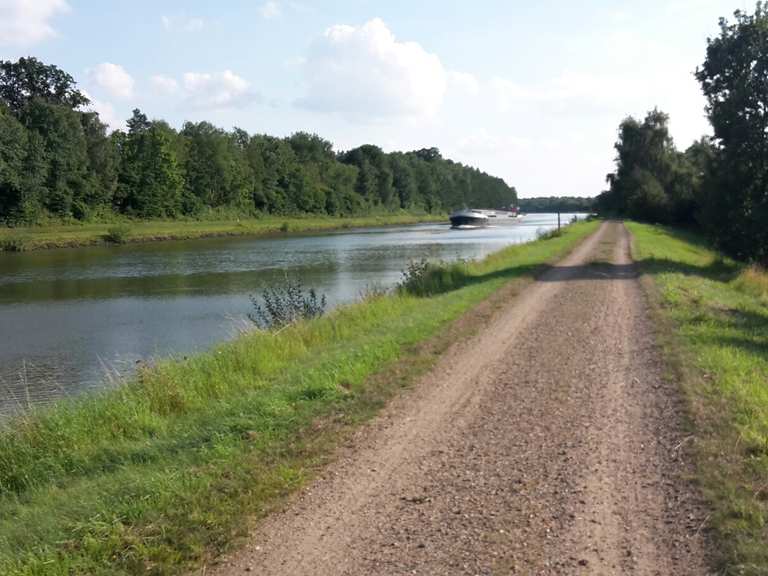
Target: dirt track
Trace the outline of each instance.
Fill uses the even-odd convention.
[[[481,334],[453,347],[419,385],[362,431],[351,449],[344,450],[335,464],[282,511],[263,521],[244,550],[205,572],[223,576],[251,572],[262,575],[541,574],[707,574],[702,510],[687,483],[680,401],[673,386],[663,382],[642,292],[629,258],[629,236],[621,224],[609,223],[496,315]],[[589,265],[595,259],[611,262]]]

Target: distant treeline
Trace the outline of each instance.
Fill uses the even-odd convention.
[[[719,36],[708,41],[705,63],[695,73],[707,100],[706,111],[714,131],[714,138],[702,138],[682,152],[677,150],[668,132],[668,115],[654,109],[641,121],[630,117],[621,122],[617,144],[616,171],[607,177],[609,188],[597,198],[600,213],[621,215],[652,222],[701,227],[720,249],[737,258],[768,265],[768,81],[768,52],[768,8],[759,2],[754,14],[736,11],[734,23],[721,19]]]
[[[556,212],[575,213],[587,213],[593,210],[595,198],[569,197],[539,197],[537,198],[523,198],[519,199],[518,204],[519,210],[524,213],[552,213]]]
[[[331,143],[316,135],[300,132],[286,138],[250,134],[236,127],[230,133],[205,122],[185,124],[179,132],[162,120],[151,120],[137,109],[127,123],[128,130],[109,133],[96,112],[83,111],[88,101],[71,76],[53,65],[47,65],[34,58],[22,58],[16,62],[0,61],[0,224],[36,223],[49,218],[87,220],[108,218],[116,213],[141,218],[171,218],[213,212],[235,214],[313,214],[346,215],[376,212],[409,211],[441,212],[466,205],[499,208],[517,203],[516,191],[501,179],[444,158],[436,147],[410,152],[385,153],[377,146],[367,145],[336,154]]]

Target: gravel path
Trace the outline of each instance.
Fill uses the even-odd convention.
[[[496,313],[482,333],[453,347],[415,389],[396,401],[358,435],[353,446],[342,449],[336,462],[283,510],[262,521],[243,550],[204,572],[221,576],[251,572],[262,575],[539,574],[600,574],[707,575],[702,508],[687,481],[691,466],[685,460],[682,406],[674,386],[664,383],[642,292],[629,257],[629,235],[621,223],[607,223],[568,257]]]

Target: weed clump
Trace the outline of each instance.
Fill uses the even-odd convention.
[[[126,242],[131,232],[130,228],[126,225],[117,225],[109,228],[107,232],[103,237],[106,242],[117,244],[122,244]]]
[[[466,261],[458,261],[453,263],[439,262],[430,262],[425,259],[411,261],[402,273],[402,279],[398,286],[398,291],[416,296],[429,296],[444,293],[462,287],[468,283],[470,275]]]
[[[286,278],[284,285],[265,288],[261,293],[260,297],[254,295],[250,296],[254,311],[248,314],[248,318],[261,329],[274,329],[283,327],[301,320],[316,318],[322,316],[325,312],[327,302],[325,294],[319,295],[314,288],[305,289],[300,280]]]

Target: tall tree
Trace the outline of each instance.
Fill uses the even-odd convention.
[[[734,22],[720,19],[720,36],[708,40],[706,60],[696,73],[707,100],[707,112],[714,131],[714,140],[717,147],[715,179],[711,194],[707,194],[704,212],[704,223],[721,247],[735,256],[768,264],[768,141],[768,59],[766,51],[768,44],[768,7],[759,1],[753,14],[738,11],[734,13]]]
[[[48,103],[65,106],[71,109],[77,109],[89,103],[88,98],[76,88],[76,84],[72,76],[53,65],[47,65],[33,57],[21,58],[16,62],[6,61],[0,61],[0,100],[17,116],[27,104],[34,99],[42,100]]]
[[[601,211],[653,222],[670,223],[691,223],[697,210],[693,188],[694,171],[687,156],[678,152],[669,133],[668,124],[668,115],[656,109],[648,113],[642,122],[628,116],[620,125],[618,142],[614,145],[617,152],[616,163],[616,172],[608,176],[610,189],[599,197],[598,202]]]
[[[27,133],[22,124],[12,116],[6,108],[0,106],[0,221],[13,222],[26,219],[25,214],[22,180],[24,172],[24,162],[27,150]]]
[[[38,133],[44,145],[46,169],[44,180],[45,190],[42,204],[51,214],[62,217],[74,217],[82,220],[89,215],[89,204],[93,190],[93,183],[89,177],[89,163],[87,145],[80,114],[70,108],[38,99],[33,99],[23,110],[22,121],[30,131]]]
[[[147,117],[138,110],[134,110],[133,117],[128,121],[129,131],[120,146],[121,160],[118,182],[119,191],[117,197],[121,210],[129,214],[141,217],[173,217],[181,211],[183,180],[167,125],[148,121]]]

